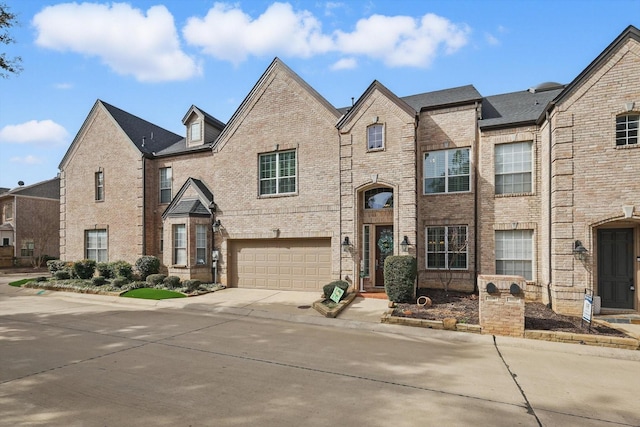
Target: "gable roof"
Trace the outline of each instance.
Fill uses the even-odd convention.
[[[424,109],[441,108],[441,107],[459,105],[477,102],[481,100],[482,96],[473,85],[467,85],[458,87],[435,91],[403,97],[401,99],[408,104],[418,112]]]
[[[551,86],[551,89],[533,90],[528,90],[485,97],[482,101],[482,117],[479,121],[480,129],[497,128],[519,124],[523,125],[529,123],[534,124],[550,103],[556,96],[562,92],[563,85]]]
[[[163,220],[170,216],[211,215],[211,210],[215,208],[213,193],[208,188],[201,180],[190,177],[185,182],[165,210],[162,215]],[[182,197],[190,186],[194,189],[198,195],[198,199],[188,199],[182,200]]]
[[[336,126],[339,129],[353,117],[363,104],[368,97],[376,90],[381,92],[388,98],[394,102],[403,110],[412,117],[415,117],[417,110],[397,96],[377,80],[374,80],[359,98],[351,108],[347,110],[345,114],[341,117]]]
[[[105,108],[141,153],[150,154],[160,151],[174,144],[184,138],[183,137],[120,109],[105,102],[98,100]]]
[[[194,105],[192,105],[187,112],[183,118],[182,123],[186,125],[187,121],[189,117],[193,112],[197,112],[201,114],[204,118],[205,122],[221,130],[224,128],[225,124],[203,110]]]
[[[11,196],[19,196],[41,198],[60,200],[60,179],[57,177],[52,179],[40,182],[30,185],[17,187],[6,192],[0,193],[0,197]]]
[[[267,68],[228,121],[226,126],[213,145],[214,149],[218,147],[229,135],[235,131],[242,121],[241,117],[249,107],[257,94],[259,94],[264,85],[272,74],[279,70],[286,73],[302,87],[307,92],[329,111],[334,114],[337,120],[341,116],[340,112],[304,80],[277,57],[276,57]]]
[[[632,39],[640,43],[640,30],[633,25],[629,25],[601,54],[597,57],[570,83],[566,87],[552,102],[552,103],[546,111],[550,110],[572,93],[585,81],[605,63],[630,39]],[[540,116],[540,120],[542,120],[544,116]]]

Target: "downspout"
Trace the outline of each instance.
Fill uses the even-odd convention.
[[[146,251],[146,246],[147,248],[146,241],[146,157],[144,152],[141,157],[142,163],[142,222],[142,255],[148,255]]]
[[[479,254],[478,250],[479,244],[479,220],[478,216],[479,208],[478,210],[479,202],[478,171],[480,144],[479,120],[481,116],[481,104],[476,101],[475,105],[475,127],[476,125],[475,136],[476,140],[474,154],[474,164],[473,168],[474,172],[474,293],[478,292],[478,286],[477,282],[478,274]]]
[[[12,212],[14,226],[13,229],[13,245],[14,249],[13,260],[12,264],[17,264],[18,255],[17,244],[18,217],[18,213],[17,215],[18,209],[17,203],[18,201],[17,196],[13,195],[13,208],[12,206],[13,214]]]
[[[553,275],[552,262],[552,146],[553,148],[552,139],[552,125],[551,123],[549,109],[547,109],[545,116],[548,127],[548,138],[549,142],[548,157],[548,166],[549,170],[548,175],[548,236],[549,234],[548,243],[548,282],[547,286],[548,300],[548,307],[552,309],[552,298],[551,287]]]

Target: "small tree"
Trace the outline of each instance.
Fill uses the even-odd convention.
[[[159,273],[160,265],[160,261],[157,257],[153,256],[142,256],[137,260],[135,264],[136,268],[140,275],[141,280],[144,280],[150,275]]]
[[[438,277],[448,297],[449,287],[453,279],[453,273],[455,268],[466,267],[467,261],[467,256],[468,240],[466,227],[462,226],[451,226],[446,228],[447,232],[446,241],[446,245],[443,253],[444,267],[438,269]]]
[[[5,3],[0,3],[0,43],[8,45],[15,42],[14,38],[9,33],[9,29],[17,24],[16,14],[10,12],[8,7]],[[0,77],[6,78],[10,75],[7,73],[19,74],[22,70],[21,64],[22,60],[21,57],[7,58],[5,53],[3,51],[0,55]]]

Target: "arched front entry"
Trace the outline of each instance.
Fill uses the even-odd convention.
[[[360,263],[361,287],[365,290],[375,290],[384,288],[384,278],[383,269],[386,256],[393,255],[395,246],[394,237],[394,188],[380,184],[361,190],[358,194],[359,225],[361,230],[359,246],[360,250],[359,257]]]

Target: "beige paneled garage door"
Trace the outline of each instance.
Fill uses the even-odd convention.
[[[229,252],[231,272],[231,286],[238,287],[291,290],[321,290],[323,286],[331,281],[331,256],[330,239],[266,239],[264,240],[240,240],[232,241]]]

